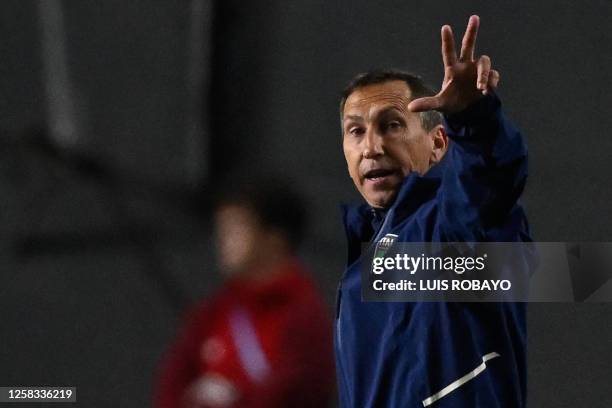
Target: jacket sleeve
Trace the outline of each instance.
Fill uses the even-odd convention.
[[[527,176],[527,150],[520,133],[504,116],[499,98],[494,94],[489,94],[461,112],[444,116],[444,125],[450,140],[448,151],[444,160],[442,179],[443,187],[439,191],[438,200],[447,241],[477,241],[484,240],[486,235],[485,231],[503,224],[516,204],[524,188]]]
[[[262,408],[285,407],[303,408],[310,407],[326,407],[333,396],[334,376],[334,365],[331,332],[331,322],[322,304],[314,303],[300,305],[292,310],[291,319],[282,329],[286,335],[282,345],[279,349],[273,365],[273,372],[264,382],[255,386],[246,398],[237,405],[243,408]]]
[[[175,341],[166,352],[160,364],[154,390],[153,403],[154,408],[176,408],[182,406],[185,390],[198,375],[197,359],[199,342],[209,308],[202,306],[189,313]]]

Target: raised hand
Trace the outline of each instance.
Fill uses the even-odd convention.
[[[459,57],[457,57],[452,28],[448,25],[444,25],[441,30],[442,56],[444,67],[444,78],[441,89],[437,95],[415,99],[409,104],[408,109],[414,112],[418,112],[430,110],[436,110],[446,113],[453,113],[461,111],[492,90],[496,88],[500,77],[498,71],[491,69],[491,61],[488,56],[482,55],[477,59],[473,58],[479,24],[479,18],[476,14],[470,17],[462,42],[462,46]]]

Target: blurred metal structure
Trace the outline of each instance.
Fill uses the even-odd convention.
[[[185,149],[187,179],[194,185],[206,179],[208,171],[201,158],[206,157],[209,153],[208,145],[205,141],[205,135],[209,135],[210,131],[208,123],[203,120],[208,110],[208,95],[205,91],[208,87],[210,79],[209,71],[206,67],[210,62],[210,57],[212,53],[212,46],[208,40],[211,36],[214,2],[210,1],[191,0],[190,11],[190,28],[187,85],[189,104],[187,116],[187,134]]]
[[[61,146],[66,147],[72,147],[83,134],[81,123],[84,118],[84,101],[80,98],[77,105],[75,99],[76,91],[70,75],[67,59],[67,48],[65,42],[64,18],[61,0],[37,0],[40,24],[41,46],[44,74],[44,84],[46,93],[47,121],[51,138]]]

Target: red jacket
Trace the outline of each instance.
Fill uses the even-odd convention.
[[[326,407],[334,392],[334,370],[331,322],[325,304],[312,281],[295,260],[279,266],[279,272],[262,282],[241,278],[230,280],[210,301],[202,303],[189,314],[187,322],[162,362],[154,399],[156,408],[197,407]]]

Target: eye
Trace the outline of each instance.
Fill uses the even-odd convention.
[[[348,133],[354,136],[359,136],[365,133],[365,129],[362,127],[357,126],[353,126],[348,128]]]
[[[391,121],[386,124],[388,125],[386,125],[389,130],[396,130],[402,127],[401,123],[398,121]]]
[[[382,121],[380,125],[380,131],[383,133],[390,133],[397,132],[404,128],[404,125],[402,121],[398,120],[389,120],[387,121]]]

